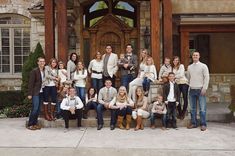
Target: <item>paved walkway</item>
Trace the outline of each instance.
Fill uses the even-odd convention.
[[[221,156],[226,155],[230,156],[235,155],[235,123],[229,124],[209,123],[207,131],[201,133],[200,129],[195,129],[189,130],[184,127],[182,127],[177,130],[172,129],[165,131],[159,129],[153,130],[149,128],[146,128],[142,131],[135,131],[132,129],[128,131],[116,129],[110,132],[109,128],[104,128],[100,131],[97,131],[96,128],[87,128],[84,132],[73,127],[69,132],[64,133],[62,128],[45,128],[41,130],[33,131],[27,130],[25,127],[25,118],[18,119],[0,119],[0,156],[8,156],[15,155],[19,156],[23,155],[38,156],[54,156],[52,155],[63,156],[67,155],[71,156],[76,155],[82,156],[89,155],[100,155],[104,156],[112,154],[112,156],[120,155],[124,156],[129,155],[141,156],[146,155],[154,156],[159,155],[177,155],[181,156],[186,155],[200,155],[204,154],[213,156],[217,155]]]

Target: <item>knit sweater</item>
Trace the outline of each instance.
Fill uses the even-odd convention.
[[[189,85],[191,89],[200,89],[207,90],[209,82],[210,77],[209,76],[209,71],[207,65],[203,63],[199,62],[195,63],[194,63],[190,65],[189,65],[188,69],[188,73]]]

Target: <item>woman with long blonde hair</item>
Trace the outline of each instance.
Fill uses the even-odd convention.
[[[118,91],[118,93],[116,97],[110,102],[110,108],[112,109],[116,109],[116,112],[118,116],[117,123],[118,121],[118,126],[120,129],[124,129],[123,123],[123,119],[126,118],[126,129],[129,130],[130,128],[131,121],[132,109],[134,106],[134,102],[128,97],[126,88],[124,87],[126,86],[121,86]]]

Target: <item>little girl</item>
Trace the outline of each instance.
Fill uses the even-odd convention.
[[[150,84],[151,80],[153,82],[156,78],[157,80],[157,73],[156,68],[154,64],[153,58],[152,57],[148,57],[146,61],[146,65],[144,71],[144,78],[142,83],[143,87],[143,89],[145,92],[145,96],[148,96],[148,93],[150,88]]]
[[[86,96],[85,104],[85,108],[83,118],[86,119],[87,119],[87,114],[90,109],[92,109],[96,110],[97,108],[97,94],[95,89],[91,87],[91,88],[88,89]]]
[[[74,74],[74,78],[73,80],[75,81],[75,85],[77,96],[79,96],[79,97],[82,101],[84,104],[85,100],[85,91],[86,81],[87,75],[87,71],[84,67],[84,65],[80,60],[77,65],[77,68]]]

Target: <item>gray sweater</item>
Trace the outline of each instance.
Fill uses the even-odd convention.
[[[195,63],[194,63],[188,66],[188,75],[189,85],[191,89],[200,89],[207,90],[209,82],[209,71],[207,65],[203,63],[199,62]]]

